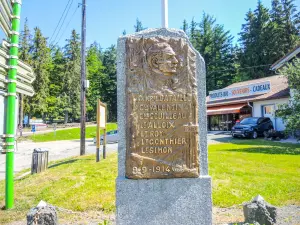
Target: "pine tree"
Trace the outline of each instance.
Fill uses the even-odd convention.
[[[33,40],[32,51],[32,63],[33,69],[37,79],[33,82],[33,86],[35,91],[35,95],[29,99],[30,113],[38,117],[42,116],[44,118],[47,113],[47,99],[49,95],[49,69],[51,65],[51,59],[50,50],[47,46],[47,42],[45,37],[42,34],[40,29],[36,27],[34,36]]]
[[[196,48],[198,40],[199,32],[197,29],[197,24],[194,20],[194,18],[193,18],[190,25],[190,30],[189,34],[190,40],[194,47]]]
[[[55,47],[53,50],[52,58],[53,62],[49,78],[50,82],[49,87],[49,95],[50,95],[47,100],[48,108],[48,112],[50,121],[53,121],[53,119],[58,118],[62,116],[64,116],[64,112],[65,108],[61,108],[61,101],[63,85],[63,81],[64,77],[66,62],[62,51],[60,47]]]
[[[253,79],[264,77],[270,74],[269,66],[270,62],[268,41],[269,37],[269,20],[270,16],[267,8],[264,7],[260,0],[254,13],[250,10],[246,16],[246,24],[243,24],[242,29],[241,36],[239,40],[240,42],[243,54],[241,54],[241,58],[240,60],[242,68],[250,68],[247,70],[248,78]]]
[[[188,36],[188,29],[189,27],[187,22],[184,18],[182,29]]]
[[[32,61],[31,59],[32,57],[30,53],[32,39],[28,25],[28,21],[26,17],[23,30],[20,35],[20,42],[19,55],[19,59],[26,63],[30,65]],[[19,97],[19,125],[23,125],[23,122],[24,112],[28,114],[30,110],[29,101],[28,97],[23,95],[24,94],[20,94]]]
[[[102,97],[106,90],[106,86],[104,85],[106,82],[107,76],[103,73],[104,67],[102,64],[101,57],[101,49],[99,45],[100,44],[94,43],[89,48],[87,52],[87,62],[88,78],[90,81],[90,86],[87,92],[87,100],[88,104],[87,111],[87,116],[89,119],[96,120],[97,100],[99,99],[103,101]]]
[[[253,79],[272,75],[272,73],[269,69],[269,66],[288,52],[299,43],[299,33],[300,17],[296,7],[294,4],[294,0],[272,0],[272,8],[270,11],[259,1],[256,9],[254,13],[250,10],[246,16],[246,23],[242,26],[242,30],[239,41],[241,46],[240,63],[242,68],[248,68],[241,72],[245,75],[241,77],[249,79]]]
[[[148,28],[144,28],[141,21],[137,18],[136,21],[136,25],[134,25],[135,32],[139,32]]]
[[[81,57],[80,54],[80,39],[78,35],[75,30],[72,30],[71,37],[67,41],[64,51],[64,56],[66,60],[66,69],[64,73],[62,92],[61,99],[61,104],[64,106],[65,124],[68,120],[69,114],[71,114],[72,120],[78,120],[80,115],[80,73],[81,69],[80,62]]]
[[[103,85],[105,86],[105,90],[102,95],[102,98],[105,103],[107,103],[108,109],[108,117],[109,121],[116,121],[117,119],[117,81],[116,60],[116,49],[114,45],[113,45],[107,49],[103,54],[103,66],[105,67],[104,72],[104,73],[107,77]]]
[[[231,83],[235,72],[234,57],[234,53],[232,45],[232,37],[229,32],[230,31],[225,31],[223,26],[216,23],[216,19],[209,15],[203,14],[202,20],[198,23],[193,20],[190,24],[190,28],[189,33],[190,39],[193,45],[200,53],[203,57],[205,61],[206,65],[207,76],[206,80],[207,84],[207,91],[209,91],[221,88]]]
[[[297,12],[297,8],[295,4],[294,5],[295,0],[281,0],[283,15],[282,23],[283,27],[283,37],[284,42],[283,42],[285,54],[293,48],[298,44],[299,44],[300,38],[300,12]]]

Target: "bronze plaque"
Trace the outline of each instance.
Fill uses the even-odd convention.
[[[198,110],[196,76],[196,55],[186,42],[182,39],[155,37],[156,38],[128,38],[126,44],[126,52],[127,66],[126,70],[127,112],[127,128],[126,177],[134,179],[199,177],[198,142]]]

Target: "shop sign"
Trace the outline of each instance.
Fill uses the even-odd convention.
[[[222,89],[209,92],[209,101],[221,100],[241,97],[250,96],[268,93],[271,89],[271,85],[269,80],[264,82],[258,83],[237,87],[225,89]]]

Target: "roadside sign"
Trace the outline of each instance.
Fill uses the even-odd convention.
[[[36,131],[36,125],[32,125],[31,128],[31,132],[35,133]]]
[[[11,16],[12,12],[11,5],[5,0],[4,1],[2,0],[0,6],[0,25],[2,29],[8,37],[11,32]]]
[[[30,84],[35,80],[35,76],[31,67],[23,62],[19,60],[18,62],[17,71],[18,80],[16,81],[17,91],[19,93],[24,94],[29,96],[33,96],[34,94],[34,90],[32,86]],[[5,75],[9,69],[8,62],[10,58],[9,55],[9,49],[4,47],[3,49],[3,45],[4,46],[10,45],[5,41],[2,43],[2,48],[0,48],[0,73],[1,71],[0,75],[0,87],[5,88],[8,81],[6,75]]]
[[[100,120],[100,128],[101,128],[105,129],[106,127],[106,105],[102,103],[102,105],[100,102],[100,116],[99,114]]]
[[[105,160],[106,156],[106,130],[107,112],[107,107],[105,103],[103,103],[99,100],[98,99],[97,106],[97,122],[96,141],[96,161],[98,162],[100,159],[100,129],[104,129],[103,140],[103,157]]]
[[[29,119],[28,115],[26,115],[23,120],[23,122],[26,126],[28,124],[29,120]]]

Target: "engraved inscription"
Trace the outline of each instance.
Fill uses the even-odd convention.
[[[126,168],[126,177],[134,179],[195,177],[199,177],[198,140],[198,107],[196,85],[196,80],[195,53],[183,39],[158,38],[128,38],[126,46],[127,56],[127,66],[126,70],[127,84],[127,137]]]

